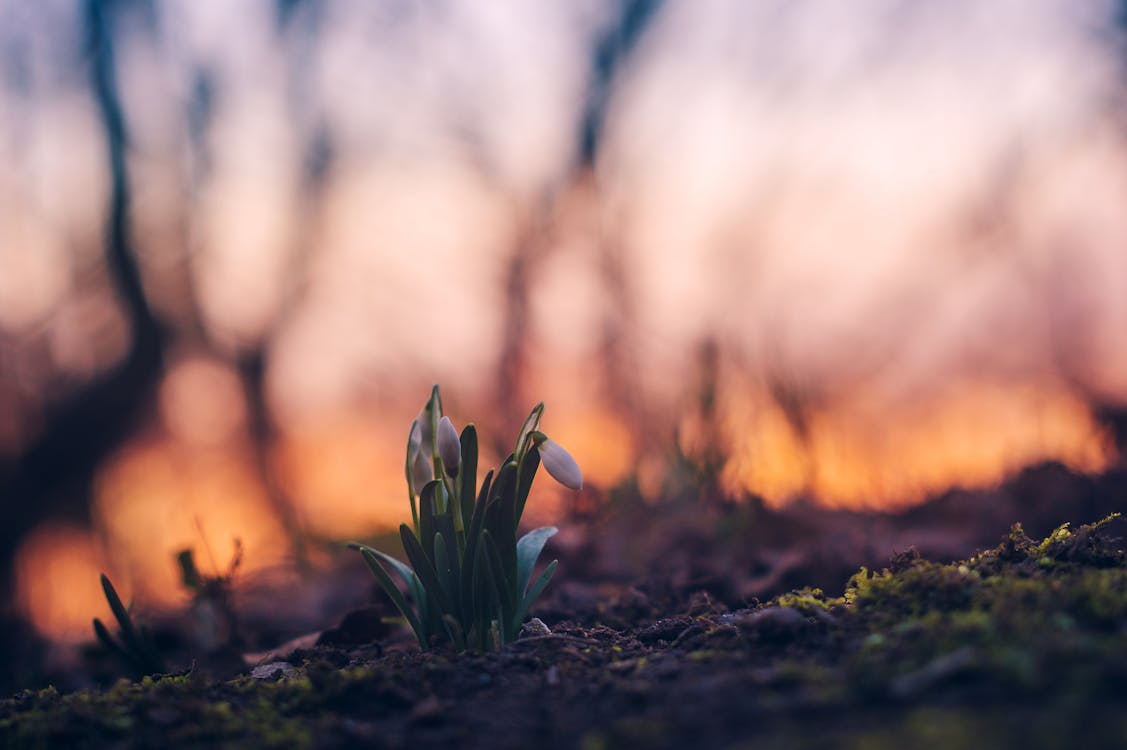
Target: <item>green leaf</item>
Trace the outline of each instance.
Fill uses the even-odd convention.
[[[532,410],[519,431],[514,452],[514,456],[519,456],[525,448],[525,443],[531,432],[537,429],[544,410],[544,403],[540,401]]]
[[[435,496],[440,480],[432,480],[423,487],[420,493],[420,520],[418,540],[424,552],[424,557],[433,564],[432,550],[428,550],[436,533],[435,520],[436,513]]]
[[[450,575],[450,583],[443,582],[446,587],[447,598],[450,603],[450,613],[461,618],[461,568],[460,557],[457,542],[457,536],[451,514],[447,513],[441,516],[436,517],[436,536],[435,551],[436,569],[438,565],[438,549],[437,538],[442,537],[445,559]]]
[[[515,590],[517,575],[516,548],[516,534],[517,530],[515,504],[516,486],[516,464],[510,460],[502,469],[500,476],[493,489],[494,499],[487,508],[485,523],[485,527],[490,533],[499,553],[505,580],[508,586]]]
[[[483,481],[477,502],[474,508],[469,529],[467,530],[466,543],[463,559],[462,590],[462,610],[468,616],[476,619],[474,600],[475,586],[474,570],[476,565],[480,534],[483,528],[487,502],[489,495],[494,471],[490,470]],[[464,569],[469,565],[469,571]]]
[[[405,468],[405,474],[412,514],[412,524],[416,534],[419,534],[419,517],[416,502],[416,498],[413,486],[413,465],[415,457],[412,452],[411,439],[418,421],[417,419],[412,422],[412,426],[408,432],[408,441],[406,453]],[[419,450],[423,450],[420,445]]]
[[[526,533],[517,543],[517,585],[516,590],[519,596],[524,596],[529,581],[536,562],[548,540],[558,532],[557,527],[542,527]]]
[[[472,611],[472,627],[480,650],[486,650],[485,633],[488,627],[488,618],[487,614],[492,608],[492,600],[495,596],[488,571],[489,566],[486,557],[484,546],[477,546],[476,553],[472,562],[472,573],[471,577],[472,593],[469,600]]]
[[[136,630],[128,611],[122,603],[115,589],[104,572],[101,576],[101,584],[108,603],[120,627],[120,636],[124,649],[133,656],[135,660],[143,661],[146,647]]]
[[[523,513],[532,484],[540,464],[540,456],[538,450],[530,450],[525,456],[520,465],[517,477],[516,493],[514,511],[515,521],[518,525]]]
[[[448,635],[459,651],[466,651],[466,646],[464,632],[459,622],[452,616],[446,613],[442,619]]]
[[[453,601],[455,589],[446,543],[443,534],[439,531],[434,538],[434,554],[437,579],[446,601]]]
[[[425,410],[429,425],[428,429],[431,439],[428,449],[434,460],[435,466],[435,477],[441,477],[438,468],[440,461],[438,456],[437,445],[438,424],[443,415],[443,411],[439,387],[436,383],[432,388],[431,396],[428,400]]]
[[[399,611],[407,620],[416,635],[422,650],[427,650],[429,646],[426,631],[422,623],[408,604],[398,588],[380,564],[379,559],[390,560],[389,556],[367,547],[360,547],[360,551],[365,561],[393,603]]]
[[[125,661],[132,663],[130,655],[113,638],[106,627],[99,618],[93,618],[93,626],[97,639],[110,651]]]
[[[460,496],[459,500],[464,524],[469,524],[474,508],[478,459],[478,441],[476,427],[471,423],[464,428],[460,436],[461,448],[461,467],[459,476]]]
[[[519,607],[514,617],[512,627],[514,633],[518,630],[533,603],[537,600],[547,585],[558,566],[558,560],[553,560],[529,587],[523,597]]]
[[[107,576],[103,573],[101,576],[101,583],[105,596],[113,614],[118,622],[123,634],[129,634],[130,637],[135,637],[133,626],[129,613],[122,603],[115,589]]]
[[[511,457],[503,463],[498,473],[489,494],[489,501],[487,509],[501,499],[512,495],[514,491],[517,471],[517,464]]]
[[[495,543],[489,531],[485,529],[482,533],[481,543],[487,554],[487,560],[489,564],[489,570],[493,579],[503,615],[502,621],[508,620],[515,611],[517,604],[513,594],[512,583],[506,577],[501,556]]]
[[[418,577],[423,587],[439,608],[439,615],[454,612],[439,581],[438,576],[433,564],[428,558],[422,546],[406,524],[401,524],[400,531],[401,539],[406,553],[415,573]]]
[[[394,569],[408,587],[411,588],[412,584],[419,585],[418,579],[410,567],[399,560],[383,552],[359,543],[349,543],[348,547],[362,552],[366,550]]]

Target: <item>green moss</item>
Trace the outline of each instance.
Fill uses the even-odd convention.
[[[816,616],[820,613],[827,613],[838,607],[842,606],[846,601],[842,598],[827,598],[822,589],[814,588],[803,588],[778,596],[772,603],[776,605],[795,609],[807,616]]]

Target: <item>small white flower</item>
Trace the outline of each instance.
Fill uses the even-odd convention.
[[[537,448],[540,454],[541,462],[551,477],[563,485],[574,490],[581,490],[583,482],[581,472],[578,465],[572,456],[560,445],[549,438],[545,439],[537,443]]]
[[[449,417],[443,416],[439,422],[437,436],[437,446],[439,455],[442,460],[445,470],[453,477],[457,476],[460,463],[461,446],[458,434]]]

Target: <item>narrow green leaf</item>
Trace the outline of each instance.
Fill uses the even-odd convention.
[[[474,508],[478,459],[478,439],[475,425],[471,423],[464,428],[460,436],[461,448],[461,467],[459,475],[460,496],[459,500],[464,524],[470,523]]]
[[[478,548],[477,575],[478,588],[474,602],[474,620],[481,635],[481,647],[483,651],[488,651],[492,640],[490,635],[497,612],[501,608],[502,594],[488,551],[490,545],[488,532],[482,532],[481,544]]]
[[[105,574],[101,574],[102,587],[107,600],[120,628],[120,636],[124,649],[133,656],[135,660],[143,660],[146,647],[136,630],[128,611],[121,601],[113,585]]]
[[[357,543],[349,543],[347,547],[362,552],[367,551],[392,568],[400,577],[405,584],[409,584],[414,575],[410,567],[396,558],[381,551],[365,545]]]
[[[435,502],[435,494],[439,484],[439,480],[432,480],[425,485],[420,493],[420,524],[417,539],[425,553],[425,558],[433,564],[431,545],[436,531],[435,524],[436,509]]]
[[[542,527],[526,533],[517,543],[517,584],[516,589],[518,596],[524,596],[536,562],[548,540],[558,532],[557,527]]]
[[[483,532],[482,542],[477,549],[474,570],[474,594],[473,601],[475,626],[479,635],[479,646],[483,651],[488,648],[488,635],[493,618],[493,614],[500,605],[501,593],[494,576],[484,540],[487,536],[487,532]]]
[[[442,619],[448,635],[459,651],[466,651],[466,642],[463,629],[460,624],[452,615],[445,614]]]
[[[499,553],[508,587],[515,590],[517,575],[516,552],[516,523],[515,504],[516,482],[516,462],[508,462],[503,469],[498,481],[494,483],[493,493],[495,498],[487,508],[485,523],[485,527],[490,533]]]
[[[532,410],[519,431],[514,451],[514,455],[519,456],[525,449],[525,444],[528,437],[532,431],[537,429],[544,410],[544,403],[540,401]]]
[[[465,550],[463,556],[463,568],[469,566],[471,573],[463,572],[462,581],[462,611],[469,617],[476,618],[473,601],[475,584],[472,570],[475,566],[479,538],[484,523],[485,511],[493,474],[491,469],[483,481],[476,505],[473,512],[469,529],[467,530]]]
[[[481,542],[486,551],[490,569],[499,598],[499,602],[505,617],[504,622],[515,612],[517,602],[513,596],[512,583],[506,579],[505,570],[497,546],[488,530],[484,530]]]
[[[510,458],[503,464],[496,477],[490,490],[489,499],[487,509],[501,499],[512,495],[515,486],[517,469],[518,468],[516,462]]]
[[[428,623],[428,600],[425,590],[418,578],[409,566],[397,559],[378,550],[356,543],[350,543],[348,547],[362,551],[366,550],[393,569],[400,577],[405,584],[415,603],[418,613],[418,617],[421,623]],[[424,629],[429,638],[429,629],[424,627]]]
[[[127,633],[131,636],[135,636],[131,619],[129,614],[108,577],[103,573],[101,576],[101,583],[105,596],[113,614],[118,622],[123,634]]]
[[[416,635],[422,650],[427,650],[429,646],[426,631],[416,614],[407,603],[399,589],[395,584],[379,562],[376,551],[363,546],[360,550],[365,561],[393,603],[399,611],[407,620]],[[387,555],[382,557],[387,560]]]
[[[426,407],[426,416],[429,422],[429,433],[432,441],[428,447],[434,463],[434,474],[436,478],[442,476],[441,462],[437,448],[438,425],[443,415],[443,411],[439,387],[437,384],[432,387],[432,391]]]
[[[438,566],[438,551],[439,545],[437,540],[441,537],[443,550],[450,577],[449,582],[442,581],[451,608],[448,612],[461,619],[461,567],[453,520],[449,512],[436,517],[435,560],[436,570]]]
[[[453,613],[453,610],[440,583],[434,566],[427,556],[418,539],[414,535],[406,524],[401,524],[400,531],[404,548],[410,562],[423,587],[439,609],[438,616],[444,613]]]
[[[408,441],[406,453],[405,468],[405,475],[412,514],[412,525],[417,536],[420,533],[419,528],[419,518],[414,489],[413,484],[413,465],[415,458],[414,453],[418,451],[412,451],[412,437],[418,421],[417,419],[412,422],[412,426],[408,432]],[[421,451],[421,446],[417,449]]]
[[[435,566],[438,582],[443,592],[444,599],[452,602],[455,591],[454,583],[447,550],[446,542],[441,531],[434,536],[434,552]]]
[[[517,525],[522,517],[532,484],[540,464],[539,450],[529,450],[519,466],[517,479],[514,516]]]
[[[532,605],[539,597],[549,582],[558,566],[558,560],[553,560],[529,587],[522,598],[520,605],[514,617],[512,627],[514,632],[518,631],[524,619]]]
[[[93,618],[93,628],[97,638],[108,650],[127,662],[132,663],[131,657],[112,636],[102,621],[98,618]]]

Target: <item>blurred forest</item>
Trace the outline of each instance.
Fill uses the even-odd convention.
[[[58,597],[67,577],[108,568],[154,598],[174,580],[173,551],[202,543],[223,555],[237,535],[254,566],[302,558],[302,539],[353,537],[399,518],[405,431],[432,382],[441,383],[453,414],[503,441],[536,400],[548,402],[546,426],[574,452],[597,488],[631,479],[652,498],[660,495],[673,450],[711,459],[726,491],[855,507],[901,507],[950,486],[992,484],[1029,463],[1051,459],[1094,472],[1119,460],[1127,399],[1127,144],[1121,8],[1114,3],[871,0],[858,4],[667,0],[548,2],[281,0],[86,0],[80,3],[0,1],[0,598],[59,634],[88,619],[94,596]]]

